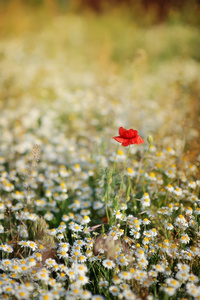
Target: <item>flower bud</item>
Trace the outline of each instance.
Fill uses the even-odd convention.
[[[153,139],[152,135],[148,135],[147,140],[150,145],[154,144],[153,143]]]

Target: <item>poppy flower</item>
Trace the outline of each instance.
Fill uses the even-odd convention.
[[[112,138],[119,142],[123,144],[121,145],[125,147],[132,144],[139,144],[144,143],[144,140],[138,135],[138,131],[133,129],[131,129],[127,130],[122,127],[120,127],[119,130],[119,136],[114,137]]]

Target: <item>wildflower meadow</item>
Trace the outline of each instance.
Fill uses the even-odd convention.
[[[36,300],[117,300],[200,299],[200,137],[199,132],[200,114],[200,66],[198,20],[192,10],[193,18],[189,18],[189,10],[179,13],[172,10],[165,21],[155,22],[153,11],[143,16],[138,7],[132,16],[129,8],[119,7],[98,14],[90,10],[76,11],[73,7],[62,13],[60,6],[53,1],[48,1],[43,5],[28,6],[22,1],[8,1],[9,5],[1,4],[0,37],[0,243],[0,299],[21,300],[31,299]]]

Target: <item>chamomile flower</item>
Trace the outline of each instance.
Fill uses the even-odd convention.
[[[40,292],[39,299],[40,300],[54,300],[55,299],[52,292],[42,292],[41,294]]]
[[[83,290],[81,294],[81,299],[85,300],[86,299],[91,299],[92,295],[92,293],[91,292],[87,290]]]
[[[182,244],[186,244],[189,243],[190,239],[188,235],[189,234],[183,234],[182,236],[181,234],[180,241]]]
[[[165,268],[164,265],[158,264],[157,265],[153,265],[153,269],[157,272],[162,272],[160,273],[164,272]]]
[[[183,192],[181,188],[179,187],[175,187],[173,191],[174,195],[178,197],[182,196]]]
[[[83,225],[88,224],[91,220],[89,216],[85,215],[84,216],[82,219],[81,224]]]
[[[196,188],[196,182],[194,181],[190,181],[188,185],[189,188],[194,189]]]
[[[166,229],[169,230],[173,230],[174,228],[174,227],[171,223],[165,222],[166,226]]]
[[[192,274],[188,274],[188,279],[187,277],[188,281],[190,281],[192,283],[196,283],[200,280],[199,279],[196,275]]]
[[[114,211],[113,215],[114,215],[116,219],[123,220],[124,218],[124,216],[120,211],[119,209],[118,211]]]
[[[184,282],[188,280],[189,276],[188,272],[186,271],[179,271],[178,273],[177,271],[175,278],[176,276],[176,280],[177,278],[180,282]]]
[[[12,246],[11,246],[7,244],[1,244],[0,246],[0,250],[1,250],[8,253],[12,253],[13,251],[13,250]]]
[[[167,286],[169,287],[164,287],[163,290],[168,296],[173,296],[176,292],[177,291],[176,288],[171,287],[173,286]]]
[[[117,275],[123,280],[130,280],[132,277],[131,273],[127,271],[122,271]]]
[[[180,228],[184,230],[188,227],[188,223],[184,216],[180,214],[175,220],[175,223],[174,224]]]
[[[77,285],[81,285],[80,286],[87,284],[89,281],[89,279],[86,275],[82,274],[78,274],[80,275],[76,276],[76,281]]]
[[[126,289],[122,291],[122,293],[123,297],[127,300],[136,300],[137,299],[135,294],[130,290],[132,289]]]
[[[116,286],[113,285],[109,287],[109,291],[113,296],[117,296],[119,292],[119,288]]]
[[[108,281],[104,280],[100,280],[98,284],[99,284],[100,288],[105,289],[108,287]]]
[[[103,260],[103,263],[102,263],[105,268],[107,269],[111,269],[115,268],[115,264],[116,265],[112,260],[107,259]]]
[[[167,191],[168,192],[172,193],[174,191],[174,187],[170,184],[168,184],[165,188]]]
[[[185,210],[185,212],[187,216],[190,215],[191,216],[193,212],[193,209],[191,207],[187,207]]]
[[[105,300],[105,298],[101,295],[93,295],[91,299],[92,300]]]
[[[146,218],[144,219],[143,220],[143,224],[146,225],[150,224],[152,222],[148,219]]]
[[[120,256],[116,258],[116,261],[118,265],[123,266],[128,266],[129,263],[125,256],[122,257]]]
[[[142,208],[143,207],[149,207],[150,205],[150,198],[148,193],[144,193],[144,194],[141,199]]]
[[[173,278],[167,278],[165,281],[167,285],[173,288],[178,289],[181,285],[181,283],[177,280]]]
[[[129,166],[126,170],[126,173],[124,173],[128,176],[133,177],[137,177],[137,172],[130,167]]]
[[[73,222],[69,224],[69,227],[72,231],[77,232],[81,232],[83,230],[83,226],[76,224],[78,223]]]
[[[26,288],[21,288],[17,290],[15,294],[16,298],[21,300],[22,299],[26,299],[24,300],[29,299],[30,293]]]

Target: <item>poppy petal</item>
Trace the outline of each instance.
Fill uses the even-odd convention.
[[[138,130],[131,129],[127,130],[122,127],[120,127],[119,130],[119,135],[124,138],[126,138],[124,139],[130,138],[128,139],[136,137],[138,132],[136,131]]]
[[[116,137],[114,137],[112,138],[121,143],[122,143],[128,140],[123,138],[124,137],[118,136]]]
[[[144,141],[138,134],[137,136],[131,139],[130,140],[130,144],[139,144],[144,143]]]
[[[130,145],[131,144],[130,140],[131,142],[131,139],[127,139],[123,141],[125,142],[122,143],[122,146],[126,147]]]

